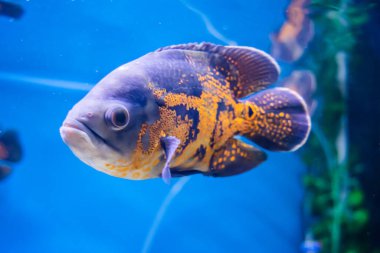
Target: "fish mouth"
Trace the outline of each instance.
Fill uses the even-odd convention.
[[[64,128],[70,128],[78,130],[84,132],[88,132],[85,130],[89,130],[89,128],[82,123],[78,121],[76,121],[76,124],[72,123],[64,122],[61,128],[61,129]]]
[[[60,129],[60,134],[64,142],[69,146],[76,146],[81,143],[85,142],[90,143],[95,146],[100,140],[97,136],[95,136],[91,130],[84,124],[82,122],[75,120],[66,121],[63,124]]]
[[[77,120],[71,120],[64,122],[60,129],[60,133],[63,140],[67,145],[72,146],[76,146],[80,142],[86,142],[94,147],[100,147],[105,145],[114,151],[118,152],[120,151],[101,136],[93,130],[85,123],[81,121]]]
[[[111,145],[103,138],[93,130],[85,123],[78,120],[69,118],[68,120],[65,120],[60,129],[60,133],[64,143],[67,145],[74,155],[87,165],[98,171],[117,177],[121,177],[119,172],[114,171],[107,166],[107,164],[117,164],[124,156],[117,148]]]

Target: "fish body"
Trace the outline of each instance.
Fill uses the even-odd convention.
[[[117,177],[132,179],[143,179],[161,177],[168,179],[173,176],[183,176],[198,173],[213,176],[228,176],[238,174],[255,167],[267,158],[264,152],[235,138],[242,135],[267,149],[277,151],[288,151],[296,149],[306,141],[310,128],[310,120],[302,98],[290,90],[278,88],[261,91],[276,80],[279,74],[279,67],[270,56],[259,50],[247,47],[227,47],[204,43],[198,44],[197,43],[165,47],[124,65],[113,71],[102,80],[70,111],[61,128],[61,137],[81,160],[98,170]],[[247,98],[252,92],[257,94]]]

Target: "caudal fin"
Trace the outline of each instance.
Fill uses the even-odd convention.
[[[294,151],[301,147],[307,140],[311,127],[311,123],[306,104],[300,95],[286,88],[275,88],[262,91],[254,95],[245,101],[247,112],[245,116],[245,121],[242,133],[244,136],[266,149],[273,151]]]

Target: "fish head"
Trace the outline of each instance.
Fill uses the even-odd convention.
[[[127,172],[133,161],[133,156],[137,146],[137,142],[142,124],[152,121],[152,118],[157,117],[157,107],[152,100],[148,100],[148,93],[141,89],[141,86],[115,82],[115,78],[111,78],[112,82],[106,79],[97,85],[80,101],[70,110],[60,129],[60,133],[63,140],[80,160],[99,171],[118,177],[128,177]]]

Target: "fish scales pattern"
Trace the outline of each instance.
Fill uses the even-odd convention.
[[[179,170],[183,170],[196,168],[205,172],[209,171],[210,160],[215,151],[225,144],[227,140],[233,137],[238,130],[234,121],[244,108],[233,96],[230,80],[235,81],[228,65],[221,68],[221,64],[217,64],[218,60],[213,54],[181,50],[174,50],[167,53],[171,60],[175,59],[179,61],[181,71],[175,73],[165,74],[155,78],[148,85],[160,105],[160,119],[147,128],[155,131],[149,131],[150,146],[155,146],[161,137],[173,135],[180,139],[181,144],[177,151],[176,157],[171,165]],[[140,153],[146,152],[139,148],[135,152]],[[166,60],[161,67],[166,68]],[[150,152],[163,152],[157,149]],[[146,136],[146,130],[142,130]]]

